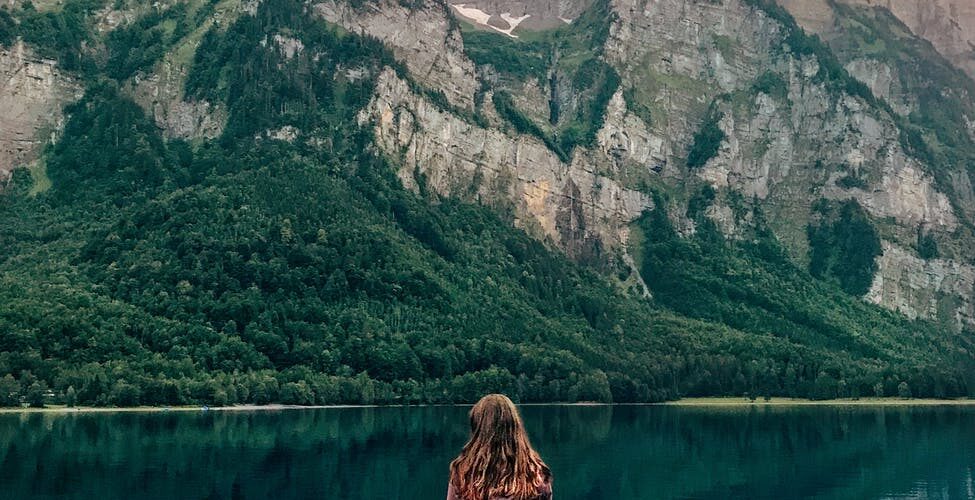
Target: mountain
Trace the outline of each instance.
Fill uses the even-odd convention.
[[[975,11],[975,5],[961,0],[907,1],[875,0],[842,0],[833,5],[827,0],[800,1],[796,0],[784,0],[780,3],[785,6],[805,30],[821,34],[833,27],[837,19],[841,19],[846,16],[835,14],[834,5],[847,5],[857,7],[875,7],[880,8],[908,28],[912,35],[926,41],[930,42],[940,55],[970,76],[975,76]]]
[[[917,9],[848,2],[741,0],[418,1],[174,0],[148,5],[132,1],[70,0],[6,5],[0,11],[0,102],[15,112],[0,121],[0,242],[0,296],[0,405],[23,398],[39,404],[50,387],[59,399],[94,404],[421,402],[468,401],[487,391],[505,391],[522,400],[658,401],[689,395],[784,395],[822,398],[861,395],[963,396],[975,390],[975,274],[971,159],[975,157],[975,88],[962,46],[972,19],[964,8],[918,2]]]

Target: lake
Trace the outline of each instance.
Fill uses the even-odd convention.
[[[50,414],[0,414],[0,497],[16,499],[269,499],[444,499],[447,467],[467,438],[466,407],[416,407],[412,408],[359,408],[237,412],[205,412]],[[645,406],[524,406],[522,410],[533,442],[554,471],[556,499],[792,498],[975,498],[975,407],[764,407],[714,408]]]

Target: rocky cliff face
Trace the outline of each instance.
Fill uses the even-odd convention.
[[[901,83],[896,70],[889,65],[876,59],[858,58],[847,63],[845,67],[853,77],[867,85],[873,94],[887,102],[897,114],[906,116],[916,109],[918,105],[916,97]]]
[[[6,179],[13,168],[28,164],[37,158],[42,145],[54,137],[63,119],[63,105],[81,97],[83,90],[73,77],[58,70],[57,62],[36,57],[28,45],[19,41],[10,47],[0,47],[0,107],[5,113],[0,119],[0,182]],[[137,74],[122,87],[151,115],[168,138],[210,138],[218,136],[225,124],[226,110],[205,101],[197,102],[184,99],[183,90],[192,55],[204,33],[214,25],[228,25],[242,13],[253,13],[256,8],[255,1],[225,0],[218,2],[212,14],[149,72]],[[95,13],[94,30],[103,35],[138,18],[146,8],[137,4],[121,10],[109,5]],[[55,2],[34,2],[38,10],[58,7]],[[154,8],[165,6],[163,2],[155,4]]]
[[[215,5],[213,14],[191,32],[148,73],[135,75],[127,84],[128,93],[151,115],[167,137],[188,139],[216,137],[223,131],[227,117],[227,111],[221,105],[203,101],[187,99],[184,94],[185,83],[194,54],[204,34],[213,27],[227,27],[242,15],[252,15],[256,10],[257,2],[253,0],[222,0]],[[101,16],[108,19],[125,18],[124,12],[113,16]]]
[[[971,39],[975,29],[975,4],[940,0],[931,2],[847,0],[832,5],[823,0],[798,1],[782,0],[783,4],[807,30],[817,33],[836,47],[851,75],[866,84],[876,96],[883,98],[902,117],[916,111],[930,117],[931,108],[952,109],[961,119],[943,127],[963,130],[972,120],[971,81],[938,79],[955,78],[939,67],[939,53],[950,63],[973,76]],[[946,318],[961,324],[972,324],[971,287],[964,284],[973,270],[968,250],[955,251],[945,260],[923,261],[908,249],[907,238],[901,238],[899,245],[891,241],[885,243],[883,256],[878,259],[880,269],[868,299],[913,316]],[[916,212],[928,211],[927,217],[897,217],[903,226],[924,226],[934,221],[942,235],[968,246],[973,204],[970,175],[963,161],[947,165],[949,171],[939,183],[953,199],[938,193],[926,172],[932,167],[912,160],[912,166],[897,172],[896,186],[891,185],[889,167],[882,184],[875,189],[875,197],[886,197],[890,206],[899,205],[902,215],[909,207]],[[942,96],[959,96],[953,101],[932,104],[930,89],[935,89]],[[881,23],[880,31],[887,30],[895,39],[876,39],[877,27],[872,23]],[[906,57],[894,53],[900,47],[921,47]],[[925,50],[928,41],[937,51]],[[889,12],[895,19],[890,21],[883,14]],[[922,71],[919,60],[927,64]],[[840,8],[852,5],[853,10]]]
[[[959,325],[969,325],[975,323],[973,297],[975,290],[975,268],[954,260],[935,259],[926,261],[917,257],[911,251],[886,242],[883,254],[878,261],[883,272],[877,275],[866,297],[869,301],[898,311],[912,318],[947,318]]]
[[[851,75],[868,86],[875,95],[882,98],[904,121],[930,129],[927,142],[934,140],[933,150],[946,148],[967,151],[961,156],[970,156],[975,148],[971,126],[975,112],[975,82],[968,73],[958,70],[958,59],[945,58],[927,38],[917,35],[893,12],[900,12],[903,18],[904,7],[914,2],[901,2],[887,7],[868,2],[854,1],[827,3],[818,0],[803,3],[783,2],[807,28],[822,37],[832,48]],[[967,161],[960,158],[944,161],[927,155],[928,171],[942,171],[939,186],[952,197],[955,207],[966,221],[975,218],[975,204],[972,199],[971,174],[966,167]],[[956,130],[957,134],[953,139],[946,136]],[[965,25],[955,23],[957,28]]]
[[[915,34],[931,43],[946,58],[969,75],[975,78],[975,3],[968,0],[839,0],[841,3],[860,6],[879,7],[887,9]],[[805,29],[819,33],[830,30],[836,21],[835,13],[826,0],[779,0],[782,5],[789,9]]]
[[[388,44],[399,59],[405,63],[414,78],[429,88],[442,91],[449,103],[464,109],[473,109],[474,97],[478,87],[473,64],[463,53],[463,42],[458,28],[450,16],[447,5],[436,1],[424,2],[414,8],[402,2],[387,0],[366,4],[358,8],[345,1],[331,0],[314,4],[314,11],[326,20],[339,25],[351,31],[372,36]]]
[[[926,166],[903,150],[894,117],[862,100],[830,88],[819,77],[821,66],[815,57],[796,58],[781,49],[780,27],[766,16],[741,2],[651,2],[620,0],[612,2],[618,17],[605,53],[621,71],[628,86],[655,90],[644,102],[651,110],[653,135],[664,138],[667,150],[685,152],[709,101],[721,112],[720,128],[726,136],[714,158],[698,169],[684,168],[680,158],[673,158],[663,174],[678,178],[697,177],[720,189],[729,189],[760,201],[779,237],[800,261],[806,257],[805,230],[813,204],[819,199],[855,199],[882,225],[886,225],[884,249],[870,301],[917,316],[951,318],[959,325],[972,322],[972,289],[951,274],[969,275],[974,268],[956,259],[926,263],[904,248],[912,245],[918,227],[929,228],[946,237],[958,236],[959,219],[948,197],[938,190]],[[913,104],[892,76],[891,69],[856,63],[850,68],[896,108],[907,112]],[[733,232],[736,225],[730,210],[719,203],[709,213],[723,229]],[[779,89],[757,88],[757,78],[781,83]]]
[[[651,137],[640,121],[627,113],[621,96],[616,96],[615,105],[593,149],[579,150],[566,162],[538,139],[508,131],[493,110],[491,92],[483,96],[484,105],[480,107],[486,123],[477,125],[415,93],[410,85],[387,70],[379,79],[376,95],[360,120],[373,124],[380,148],[400,166],[400,177],[406,186],[416,188],[416,173],[422,174],[431,187],[440,194],[479,200],[513,212],[521,226],[566,251],[574,259],[603,264],[612,262],[632,268],[632,263],[625,251],[629,223],[650,206],[648,194],[625,188],[613,179],[612,172],[621,161],[641,161],[655,154],[662,160],[662,141]],[[462,40],[446,6],[431,2],[413,11],[397,4],[353,10],[345,4],[319,3],[315,10],[325,18],[386,41],[406,63],[412,78],[422,85],[443,92],[452,106],[473,110],[475,93],[481,85],[472,62],[464,55]],[[531,82],[514,98],[526,108],[549,109],[547,92]],[[636,282],[645,290],[635,272]]]
[[[226,110],[205,101],[184,100],[184,86],[188,69],[185,65],[166,57],[149,75],[137,75],[130,84],[129,91],[135,101],[139,103],[154,119],[156,123],[164,132],[167,137],[188,139],[205,137],[210,138],[218,136],[223,129],[226,119]]]
[[[817,199],[857,200],[880,226],[885,242],[873,288],[866,299],[910,315],[946,318],[960,326],[974,321],[975,305],[965,277],[975,272],[955,251],[933,262],[920,259],[912,250],[919,227],[945,241],[960,237],[962,222],[949,198],[937,188],[927,166],[904,150],[895,116],[831,85],[821,77],[822,62],[814,56],[795,56],[783,45],[784,27],[766,13],[740,0],[713,2],[611,0],[612,26],[601,52],[623,80],[604,111],[605,121],[592,147],[580,147],[564,162],[539,139],[513,133],[493,111],[491,91],[483,96],[481,126],[434,105],[389,71],[383,74],[374,99],[360,119],[373,125],[381,149],[400,166],[400,177],[407,186],[415,186],[419,172],[436,192],[512,207],[521,224],[580,260],[616,253],[628,263],[628,224],[652,205],[646,185],[667,185],[678,192],[706,182],[720,193],[707,213],[730,237],[737,237],[749,223],[749,215],[731,207],[728,192],[759,202],[778,236],[800,263],[807,258],[806,228]],[[452,105],[472,110],[474,97],[484,78],[494,78],[489,68],[476,68],[464,54],[463,43],[449,16],[500,18],[529,15],[540,18],[586,8],[584,4],[548,2],[532,6],[503,1],[459,4],[480,14],[430,2],[418,10],[381,2],[358,10],[334,2],[318,3],[315,10],[326,19],[388,42],[421,85],[443,91]],[[918,105],[890,67],[865,60],[846,65],[897,112],[906,113]],[[686,158],[694,136],[710,112],[720,115],[718,125],[725,136],[716,155],[699,168],[688,168]],[[544,121],[557,85],[528,79],[513,98],[518,108],[537,123]],[[789,5],[806,25],[835,23],[828,5],[814,2]]]
[[[721,3],[613,2],[620,19],[607,46],[607,54],[622,70],[629,85],[661,89],[647,104],[657,110],[651,127],[659,137],[667,138],[672,151],[685,152],[706,104],[720,96],[716,102],[723,115],[720,125],[727,136],[718,154],[700,170],[684,171],[674,165],[673,176],[695,175],[718,187],[730,187],[749,197],[765,200],[784,220],[798,205],[810,205],[819,195],[829,198],[855,198],[878,218],[892,218],[908,227],[926,223],[951,232],[958,224],[946,196],[937,191],[919,163],[903,151],[898,141],[898,130],[890,117],[859,99],[831,90],[816,78],[821,68],[815,58],[798,59],[790,55],[780,55],[776,24],[754,9],[734,0]],[[754,90],[755,78],[764,73],[782,84],[779,95]],[[834,182],[847,174],[873,177],[862,189],[843,189]]]
[[[598,174],[593,167],[602,151],[579,151],[568,164],[563,162],[539,140],[525,135],[510,135],[501,130],[480,127],[451,114],[412,92],[408,84],[388,69],[380,76],[375,97],[359,118],[363,124],[372,124],[381,149],[399,165],[399,177],[407,187],[416,188],[419,173],[436,192],[513,209],[519,224],[540,237],[558,245],[575,259],[596,261],[611,251],[625,248],[628,231],[627,224],[652,205],[647,194],[623,188],[611,178]],[[601,147],[625,156],[652,155],[652,147],[646,133],[635,132],[632,139],[619,136],[628,118],[620,108],[601,134],[606,140]]]
[[[0,183],[5,182],[13,168],[31,163],[37,158],[44,143],[53,139],[62,123],[62,109],[65,104],[80,97],[80,87],[75,81],[58,70],[56,62],[35,57],[29,47],[18,41],[10,47],[0,47],[0,110],[4,110],[0,118]]]

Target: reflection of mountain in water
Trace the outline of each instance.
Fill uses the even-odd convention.
[[[0,477],[4,478],[3,498],[235,498],[424,499],[442,496],[448,464],[467,438],[466,407],[427,407],[423,408],[366,408],[277,412],[84,415],[3,415],[0,419]],[[662,407],[565,407],[531,406],[522,409],[533,440],[555,472],[558,498],[615,499],[670,498],[869,498],[904,495],[938,498],[966,498],[975,469],[975,454],[959,444],[975,442],[971,408],[772,408],[703,409]]]

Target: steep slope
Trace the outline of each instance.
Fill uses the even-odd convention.
[[[971,77],[975,78],[975,5],[965,0],[839,0],[839,3],[854,6],[880,7],[890,12],[914,34],[932,44],[940,54]],[[801,25],[808,30],[818,33],[830,28],[835,23],[835,14],[828,0],[780,0],[781,4],[787,8]]]
[[[73,394],[83,402],[103,404],[413,402],[467,401],[486,391],[506,391],[525,401],[577,400],[654,401],[687,395],[776,394],[823,398],[896,392],[903,381],[917,396],[959,396],[975,388],[972,340],[963,328],[972,318],[964,258],[967,224],[937,165],[924,159],[903,131],[929,126],[898,115],[844,70],[829,48],[808,37],[769,2],[617,1],[535,5],[533,12],[579,12],[570,23],[504,33],[463,21],[445,2],[347,2],[175,3],[114,13],[99,1],[73,0],[62,12],[77,12],[84,34],[51,47],[63,68],[84,82],[85,96],[67,108],[63,135],[43,153],[52,188],[39,194],[29,173],[18,169],[0,199],[0,300],[0,374],[22,394]],[[184,127],[171,121],[181,103],[203,110]],[[518,8],[514,3],[478,4],[484,12]],[[864,296],[913,318],[874,306]],[[35,14],[15,9],[17,20]]]
[[[458,29],[448,13],[446,4],[439,2],[418,2],[416,5],[388,0],[361,3],[332,0],[324,2],[315,2],[313,8],[316,14],[353,32],[370,35],[391,46],[397,57],[402,60],[417,80],[435,91],[443,94],[447,102],[463,109],[473,109],[474,95],[477,87],[473,66],[464,54]]]
[[[17,41],[8,47],[0,47],[0,109],[4,110],[0,123],[0,184],[6,183],[12,169],[33,163],[38,157],[44,144],[55,137],[62,120],[61,110],[65,104],[79,97],[78,84],[58,69],[56,62],[39,57],[25,43]]]
[[[739,238],[749,233],[750,210],[760,204],[776,234],[797,261],[808,262],[811,250],[807,229],[818,220],[814,207],[822,200],[853,200],[866,209],[884,241],[866,284],[855,287],[857,295],[912,316],[938,318],[962,329],[975,317],[972,293],[964,285],[975,273],[964,250],[973,240],[969,223],[971,191],[965,168],[944,169],[950,163],[926,156],[915,139],[933,128],[929,122],[908,123],[889,110],[909,111],[919,98],[918,88],[885,81],[885,73],[862,61],[846,66],[854,74],[875,75],[865,88],[840,67],[829,48],[804,35],[788,15],[769,2],[617,2],[557,7],[583,9],[574,22],[551,31],[535,32],[519,26],[520,39],[484,27],[470,12],[429,4],[420,9],[427,16],[453,15],[462,21],[463,49],[475,63],[481,90],[475,96],[474,115],[456,112],[453,126],[443,119],[449,108],[434,116],[415,97],[393,98],[384,85],[369,116],[388,156],[395,159],[408,186],[416,170],[428,177],[440,194],[472,193],[484,201],[512,200],[520,220],[579,260],[632,264],[629,233],[624,226],[652,204],[639,200],[655,189],[676,190],[675,204],[685,205],[703,181],[719,190],[708,214],[728,236]],[[578,222],[550,215],[560,211],[566,196],[538,197],[538,190],[567,193],[562,184],[534,185],[533,181],[562,169],[582,196],[593,201],[591,216],[582,211]],[[535,152],[544,144],[557,158],[519,163],[498,153],[523,140],[517,133],[535,137]],[[482,186],[480,172],[509,171],[517,187]],[[480,130],[485,127],[507,129],[507,135],[471,144],[468,135],[447,130]],[[917,249],[921,239],[939,246],[941,259],[928,267]],[[522,12],[516,4],[463,4],[484,13]],[[448,95],[470,93],[468,84],[426,81]],[[573,172],[592,171],[611,194],[608,198],[593,182]],[[884,247],[911,260],[880,258]],[[557,6],[546,4],[533,7],[539,18]],[[358,27],[367,33],[386,38],[384,28]],[[683,219],[677,226],[693,232],[693,221]],[[938,273],[936,269],[955,269],[960,278]]]
[[[204,35],[214,26],[223,27],[229,26],[242,14],[255,12],[256,2],[233,0],[224,0],[205,4],[190,3],[191,7],[180,10],[180,4],[176,4],[156,17],[143,14],[139,23],[132,23],[115,28],[117,33],[127,30],[131,32],[164,31],[166,23],[171,23],[175,19],[180,20],[193,19],[178,33],[170,33],[167,50],[158,60],[148,61],[144,68],[128,78],[127,92],[145,109],[150,112],[158,126],[162,128],[166,137],[188,139],[211,138],[218,137],[225,124],[227,110],[205,100],[187,99],[184,90],[194,53],[203,40]],[[138,13],[141,6],[137,4],[127,12]],[[138,36],[133,33],[128,36]]]
[[[571,163],[565,163],[540,140],[529,136],[511,137],[501,131],[480,127],[439,109],[410,90],[408,84],[389,71],[380,75],[376,97],[359,117],[363,124],[374,123],[378,145],[388,154],[398,159],[400,178],[407,187],[417,188],[417,175],[423,175],[428,185],[442,195],[479,200],[500,205],[513,203],[516,213],[526,214],[520,224],[549,241],[556,242],[571,258],[596,262],[607,249],[619,248],[626,240],[627,223],[639,217],[650,205],[648,196],[637,191],[624,189],[613,180],[592,170],[592,165],[583,155],[577,155]]]
[[[939,317],[962,329],[974,315],[971,293],[944,273],[927,280],[921,275],[935,269],[950,268],[962,273],[961,284],[973,273],[965,254],[951,251],[969,246],[972,240],[970,227],[959,222],[971,190],[948,178],[966,179],[966,170],[945,171],[946,162],[931,160],[904,138],[917,126],[931,130],[930,123],[906,124],[840,67],[829,48],[802,33],[787,15],[768,2],[663,2],[613,2],[603,17],[613,19],[606,41],[595,50],[619,72],[624,99],[633,119],[615,135],[622,143],[612,146],[610,134],[600,134],[602,154],[586,156],[586,162],[639,189],[677,190],[677,204],[686,204],[696,190],[697,179],[719,190],[708,213],[728,236],[741,237],[749,232],[750,205],[760,204],[776,234],[799,262],[807,262],[812,251],[807,233],[817,216],[814,207],[822,200],[854,200],[867,211],[891,252],[910,253],[920,239],[937,242],[945,259],[931,268],[881,259],[856,292],[863,295],[874,283],[868,299],[914,316]],[[490,92],[510,88],[517,110],[537,127],[524,130],[544,137],[552,114],[545,111],[559,103],[560,93],[575,94],[584,89],[560,90],[558,52],[542,53],[542,71],[519,68],[497,54],[474,58],[489,68],[482,77]],[[654,146],[652,156],[627,157],[627,139],[632,136]],[[482,35],[469,37],[467,51],[478,56]],[[511,50],[537,51],[543,47],[530,40]],[[504,53],[502,39],[487,45],[489,53]],[[926,284],[915,294],[909,282]],[[562,28],[561,40],[571,39],[571,31]],[[690,231],[694,223],[676,221]],[[917,96],[915,87],[904,93]],[[741,197],[754,203],[734,202]]]
[[[926,315],[960,320],[971,315],[970,303],[972,291],[966,284],[973,276],[968,236],[974,211],[968,159],[975,151],[969,124],[975,113],[975,86],[970,78],[958,71],[923,38],[919,38],[888,9],[899,12],[900,7],[876,7],[848,6],[845,2],[818,6],[815,17],[795,4],[786,5],[825,39],[852,75],[871,88],[874,94],[889,102],[898,119],[904,143],[933,175],[937,187],[948,195],[951,206],[962,226],[947,236],[925,222],[917,229],[916,255],[905,250],[910,235],[906,235],[900,244],[885,244],[884,256],[878,260],[880,270],[868,296],[870,300],[892,305],[909,316]],[[822,22],[811,22],[812,16]]]
[[[98,2],[75,1],[63,6],[48,2],[0,5],[0,104],[4,111],[0,121],[0,186],[8,180],[13,169],[22,166],[33,165],[35,174],[43,180],[43,165],[35,163],[44,145],[56,138],[62,122],[62,108],[78,98],[83,84],[76,73],[82,69],[83,46],[92,39]]]

